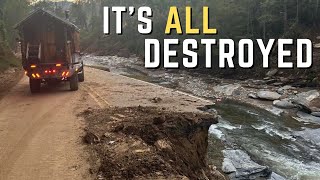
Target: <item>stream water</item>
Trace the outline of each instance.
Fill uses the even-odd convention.
[[[259,164],[270,167],[271,170],[279,174],[287,179],[320,179],[320,124],[307,123],[291,117],[279,116],[274,115],[264,110],[248,105],[234,101],[228,100],[211,106],[210,108],[217,110],[221,117],[218,125],[211,126],[210,131],[214,136],[228,143],[227,148],[240,149],[248,153],[253,160]],[[219,85],[220,80],[209,76],[202,76],[193,72],[182,72],[159,70],[149,71],[143,68],[143,64],[136,58],[129,58],[94,56],[85,56],[85,65],[109,67],[112,72],[132,77],[154,83],[164,86],[181,90],[197,96],[214,99],[214,86]]]

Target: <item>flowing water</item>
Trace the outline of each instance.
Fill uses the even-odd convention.
[[[254,161],[262,165],[268,166],[273,171],[289,179],[320,179],[320,124],[307,123],[291,117],[277,116],[255,107],[234,101],[228,100],[211,106],[211,108],[217,110],[221,117],[219,123],[210,127],[210,132],[216,137],[228,143],[229,148],[240,149],[248,153]],[[143,68],[143,64],[136,58],[103,57],[91,56],[84,57],[86,65],[104,66],[110,68],[112,72],[140,79],[167,87],[174,88],[199,96],[207,98],[214,99],[214,86],[220,83],[219,79],[208,76],[204,77],[192,72],[182,72],[159,70],[148,71]]]
[[[221,116],[220,123],[211,127],[210,132],[215,134],[219,138],[227,140],[239,148],[244,150],[255,160],[260,164],[268,166],[275,172],[288,178],[289,179],[320,179],[320,145],[318,139],[308,136],[319,136],[320,132],[320,125],[314,124],[307,124],[303,122],[300,122],[290,117],[281,117],[273,115],[266,111],[247,105],[231,101],[227,101],[220,104],[214,105],[213,108],[217,109]]]

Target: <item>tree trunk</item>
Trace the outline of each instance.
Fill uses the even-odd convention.
[[[299,7],[300,5],[299,0],[296,0],[297,2],[296,16],[296,24],[299,24]]]
[[[283,15],[284,21],[283,19],[284,27],[284,33],[286,33],[288,29],[288,15],[287,4],[287,0],[283,0]]]

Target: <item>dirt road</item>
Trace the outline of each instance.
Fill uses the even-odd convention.
[[[84,174],[86,167],[85,158],[82,158],[83,153],[80,138],[79,136],[83,133],[81,121],[76,116],[78,103],[81,98],[81,91],[77,92],[69,92],[65,85],[61,85],[61,87],[51,89],[45,88],[41,94],[35,95],[31,95],[29,91],[28,78],[23,78],[0,102],[0,179],[85,179]]]
[[[210,102],[178,92],[143,82],[112,74],[104,71],[86,68],[86,82],[81,84],[80,90],[76,92],[70,92],[68,88],[68,84],[62,84],[58,87],[52,88],[44,87],[41,93],[36,95],[31,95],[29,91],[28,80],[25,76],[0,102],[0,179],[90,179],[88,168],[87,157],[83,148],[81,137],[83,136],[84,120],[76,115],[88,107],[95,108],[101,108],[111,106],[155,106],[177,111],[196,111],[196,107],[202,106]]]

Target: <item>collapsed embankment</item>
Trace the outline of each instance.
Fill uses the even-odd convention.
[[[217,117],[210,114],[182,113],[167,111],[163,109],[148,107],[132,107],[128,108],[109,108],[101,110],[95,110],[89,109],[82,113],[86,120],[87,124],[87,134],[83,139],[88,144],[88,149],[90,153],[90,162],[92,166],[91,172],[97,174],[98,178],[105,179],[137,179],[135,178],[149,179],[224,179],[224,176],[219,173],[214,166],[207,165],[208,130],[210,125],[218,123]]]

